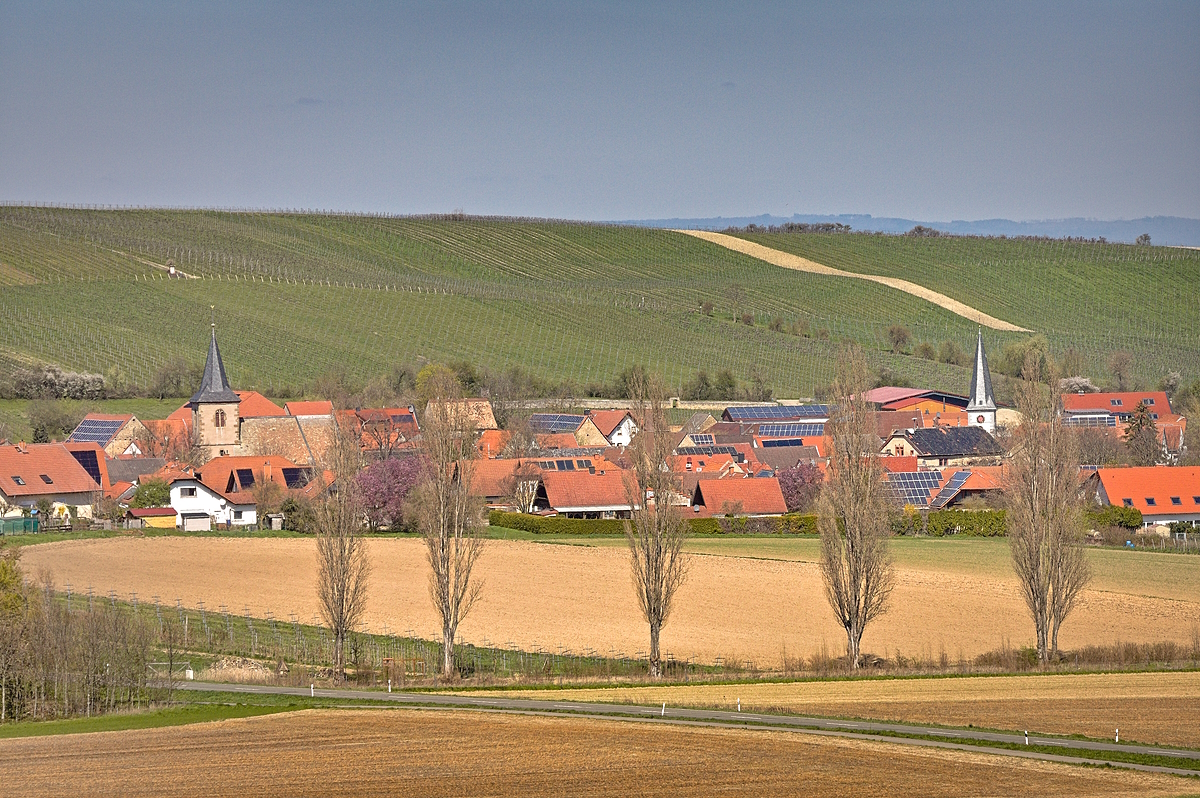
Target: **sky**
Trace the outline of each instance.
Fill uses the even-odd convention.
[[[565,3],[67,3],[6,0],[0,7],[0,201],[134,205],[330,209],[407,214],[449,212],[604,220],[677,217],[858,213],[923,219],[1200,217],[1200,2],[771,4]]]

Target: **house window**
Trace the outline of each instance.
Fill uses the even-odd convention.
[[[226,424],[226,412],[222,409],[217,409],[214,414],[214,426],[219,427],[224,427]]]
[[[1171,499],[1171,504],[1176,506],[1180,506],[1182,504],[1181,497],[1173,496]]]
[[[1154,405],[1156,401],[1152,398],[1147,398],[1143,400],[1143,403],[1147,405]]]
[[[181,490],[181,497],[194,498],[196,495],[196,487],[182,487]]]
[[[1130,498],[1124,498],[1123,501],[1123,505],[1126,507],[1132,507],[1133,505],[1133,500]]]
[[[53,480],[49,475],[45,474],[40,474],[39,476],[44,483],[48,485],[53,484]]]
[[[23,486],[26,484],[22,477],[14,474],[11,478],[18,485]]]
[[[1193,500],[1194,504],[1199,505],[1200,505],[1200,496],[1193,496]]]
[[[1147,506],[1156,506],[1156,499],[1153,497],[1146,497],[1145,502]]]
[[[1111,399],[1110,402],[1111,406],[1122,406],[1124,400],[1118,399]]]
[[[233,513],[234,520],[242,520],[243,516],[243,511],[239,510],[235,510]]]
[[[1153,419],[1157,420],[1159,416],[1158,415],[1157,413],[1152,413],[1151,416]]]

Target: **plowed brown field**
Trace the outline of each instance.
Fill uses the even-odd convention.
[[[506,698],[550,698],[557,701],[597,701],[651,705],[735,708],[739,699],[743,711],[809,714],[831,717],[851,717],[957,726],[973,726],[1066,735],[1079,734],[1101,739],[1113,736],[1119,727],[1122,741],[1200,748],[1200,672],[1125,673],[969,678],[905,679],[578,689],[549,691],[499,691],[494,694]]]
[[[98,595],[136,593],[143,602],[156,596],[172,605],[177,597],[186,605],[226,606],[240,614],[248,607],[252,615],[312,619],[315,612],[315,548],[312,540],[160,537],[131,537],[46,544],[25,548],[22,563],[30,575],[48,571],[59,586],[69,582],[77,594],[91,586]],[[484,586],[479,602],[461,626],[462,639],[472,643],[634,654],[646,648],[646,631],[633,597],[626,550],[616,547],[557,546],[531,542],[490,540],[476,571]],[[842,652],[845,640],[826,603],[815,562],[717,556],[697,556],[662,637],[664,650],[676,657],[735,658],[777,668],[784,656],[809,655],[826,645],[833,654]],[[1005,639],[1018,646],[1030,642],[1033,632],[1013,576],[996,573],[900,564],[890,613],[867,629],[863,649],[887,655],[968,657],[999,647]],[[1064,649],[1090,643],[1172,640],[1189,645],[1200,601],[1109,590],[1088,590],[1059,636]],[[429,598],[423,545],[416,539],[383,539],[370,542],[374,571],[366,622],[371,631],[411,632],[422,637],[438,638],[438,626]]]
[[[151,796],[304,795],[398,796],[719,795],[892,796],[1130,796],[1177,795],[1192,785],[1178,778],[1130,772],[1090,769],[990,755],[923,749],[780,732],[644,725],[630,722],[431,711],[325,711],[298,712],[184,727],[0,741],[0,783],[6,796],[91,795]]]

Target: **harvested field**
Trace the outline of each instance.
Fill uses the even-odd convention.
[[[88,795],[158,796],[281,795],[668,795],[944,796],[1001,795],[1175,796],[1191,785],[1175,777],[1059,765],[991,755],[931,750],[790,733],[638,724],[620,721],[413,710],[345,711],[315,710],[173,728],[0,741],[0,780],[7,796]]]
[[[863,718],[956,726],[969,726],[1107,738],[1119,727],[1122,741],[1200,748],[1200,672],[1168,672],[996,677],[856,680],[788,683],[558,690],[498,691],[494,694],[507,698],[527,697],[568,701],[592,701],[733,709],[740,697],[743,710]]]
[[[229,607],[232,612],[310,619],[315,615],[315,548],[312,540],[161,537],[131,537],[54,543],[26,548],[22,563],[30,575],[49,572],[58,586],[70,583],[77,594],[91,586],[98,595],[136,593],[144,602],[156,595],[170,605],[179,597],[187,606]],[[461,627],[462,640],[476,644],[634,654],[646,648],[646,634],[630,584],[626,552],[620,547],[559,546],[519,541],[490,541],[476,570],[484,585],[481,598]],[[809,656],[824,646],[835,654],[842,650],[844,638],[827,606],[814,562],[715,556],[697,557],[662,638],[665,653],[711,662],[718,657],[778,669],[784,657]],[[943,651],[952,660],[996,649],[1007,639],[1015,646],[1029,642],[1033,633],[1014,578],[1010,575],[901,563],[891,612],[866,632],[864,651],[936,660]],[[1200,590],[1188,600],[1107,589],[1087,591],[1059,637],[1063,647],[1130,641],[1172,640],[1190,646],[1194,618],[1200,617]],[[374,574],[366,620],[368,629],[437,639],[438,627],[427,592],[427,567],[422,542],[414,539],[371,540]]]

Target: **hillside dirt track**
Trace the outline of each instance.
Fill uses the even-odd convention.
[[[0,780],[6,796],[89,795],[159,796],[285,795],[424,796],[678,795],[933,796],[1126,796],[1179,795],[1194,785],[1176,777],[1045,763],[992,755],[924,749],[783,732],[649,725],[618,721],[417,710],[336,711],[314,710],[172,728],[0,740]]]
[[[1030,330],[995,318],[957,300],[904,279],[850,272],[823,265],[802,257],[730,235],[710,231],[694,230],[674,230],[680,233],[690,235],[750,256],[779,267],[823,275],[855,278],[875,282],[904,292],[930,302],[969,320],[990,328],[1005,331],[1026,332]]]
[[[61,590],[68,582],[78,596],[90,586],[99,597],[113,591],[123,599],[135,592],[143,603],[155,596],[172,606],[179,597],[186,606],[228,607],[232,613],[312,619],[316,613],[314,541],[307,539],[133,537],[70,541],[26,547],[21,567],[33,578],[47,572]],[[627,551],[620,547],[562,546],[520,541],[490,540],[476,570],[483,583],[482,596],[460,628],[464,642],[521,648],[635,654],[647,648],[646,632],[630,582]],[[697,555],[662,636],[663,650],[674,657],[752,661],[760,668],[780,668],[784,657],[808,656],[824,647],[835,656],[844,650],[844,636],[827,605],[815,562]],[[863,651],[936,660],[943,650],[951,661],[999,648],[1008,639],[1015,647],[1029,643],[1034,633],[1013,576],[900,566],[890,612],[866,630]],[[1064,649],[1095,643],[1172,640],[1190,647],[1200,601],[1088,589],[1062,630],[1059,640]],[[369,542],[374,569],[365,621],[368,630],[439,638],[439,627],[428,594],[428,568],[420,539],[383,539]]]
[[[956,726],[968,726],[1066,735],[1079,734],[1099,739],[1111,738],[1119,727],[1122,741],[1200,748],[1200,672],[1185,672],[1068,674],[967,678],[902,679],[600,688],[543,691],[495,691],[497,697],[621,703],[734,709],[739,699],[744,712],[805,714]],[[488,693],[471,691],[477,697]]]

